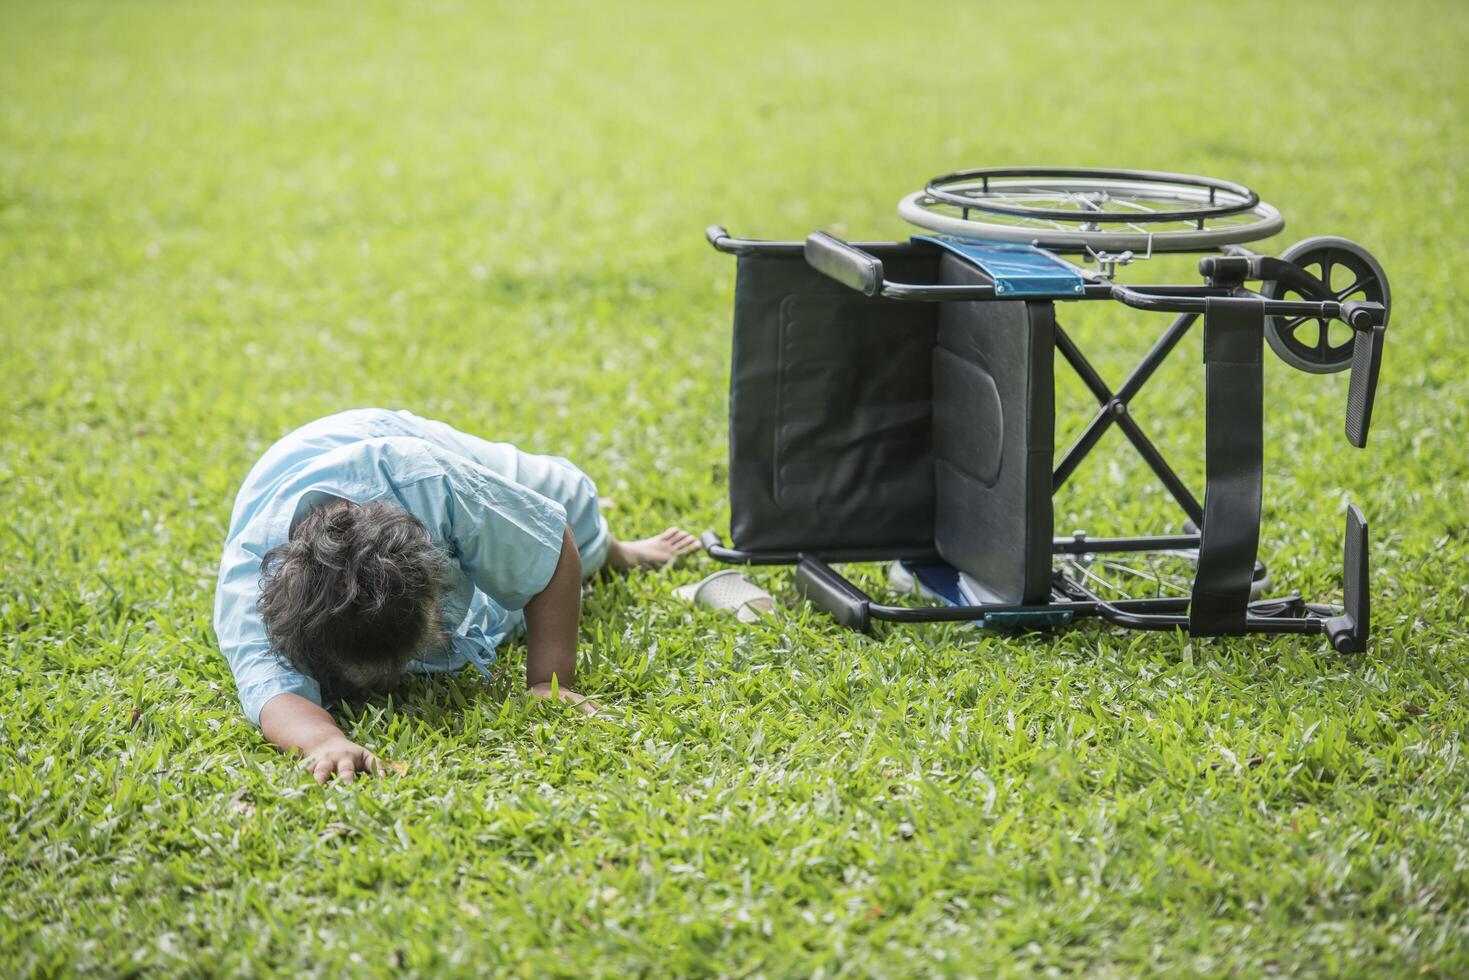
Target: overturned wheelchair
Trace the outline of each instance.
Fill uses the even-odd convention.
[[[1369,252],[1344,238],[1308,238],[1275,258],[1242,247],[1282,229],[1280,212],[1239,184],[1194,176],[1136,171],[1064,169],[975,169],[938,177],[899,203],[899,214],[924,232],[905,242],[848,243],[818,231],[801,242],[739,240],[717,225],[705,233],[715,249],[737,256],[730,403],[731,548],[711,531],[703,536],[710,555],[727,563],[795,565],[799,592],[847,626],[868,631],[874,622],[981,621],[986,626],[1040,629],[1092,616],[1129,629],[1186,630],[1192,635],[1323,634],[1341,653],[1364,650],[1369,632],[1367,525],[1355,504],[1347,509],[1342,609],[1305,601],[1299,594],[1267,597],[1268,571],[1257,559],[1262,505],[1264,344],[1302,372],[1350,371],[1345,437],[1357,448],[1366,445],[1390,307],[1388,278]],[[1110,428],[1119,429],[1184,512],[1179,533],[1107,538],[1054,536],[1052,497]],[[1202,506],[1130,413],[1128,405],[1201,316],[1203,320],[1205,484]],[[1110,301],[1174,317],[1132,373],[1116,389],[1108,385],[1056,318],[1056,303]],[[1090,423],[1056,461],[1054,350],[1072,367],[1100,405]],[[1201,284],[1122,285],[1117,269],[1157,253],[1200,253]],[[893,561],[894,581],[941,601],[933,605],[883,604],[832,567],[835,563]]]

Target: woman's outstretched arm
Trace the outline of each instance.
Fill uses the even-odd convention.
[[[581,561],[575,540],[569,527],[563,533],[560,556],[550,581],[524,608],[527,636],[526,684],[532,695],[548,698],[552,695],[553,684],[561,700],[574,704],[586,713],[594,713],[597,705],[572,691],[575,678],[581,596]]]

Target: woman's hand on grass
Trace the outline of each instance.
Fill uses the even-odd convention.
[[[318,783],[324,784],[334,776],[350,783],[358,773],[367,772],[381,774],[383,766],[369,751],[346,738],[330,715],[319,705],[296,694],[283,693],[269,700],[263,707],[260,718],[262,731],[271,742],[287,753],[301,755]]]
[[[339,733],[324,740],[319,744],[302,749],[306,764],[319,784],[324,784],[334,776],[350,784],[358,773],[382,774],[382,764],[372,753]]]

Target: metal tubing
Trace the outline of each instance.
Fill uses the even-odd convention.
[[[1053,540],[1052,549],[1053,554],[1070,554],[1074,555],[1184,550],[1198,548],[1201,536],[1197,534],[1179,534],[1112,538],[1058,537]]]
[[[1205,287],[1186,293],[1164,287],[1167,291],[1145,287],[1130,287],[1112,283],[1091,283],[1084,286],[1081,294],[1030,295],[1027,300],[1071,301],[1112,299],[1139,310],[1201,315],[1206,312],[1205,297],[1239,295],[1241,291],[1233,287]],[[878,294],[885,298],[906,301],[1009,301],[1015,297],[998,294],[992,286],[909,284],[885,280]],[[1262,299],[1262,311],[1265,315],[1288,316],[1305,316],[1346,321],[1341,303],[1334,301],[1291,301]]]
[[[1134,370],[1125,380],[1117,391],[1116,398],[1124,403],[1130,402],[1186,334],[1198,318],[1198,314],[1180,314],[1160,337]]]
[[[1117,420],[1110,402],[1105,404],[1074,443],[1065,453],[1053,472],[1053,494],[1058,491],[1095,446],[1111,425]]]
[[[1097,603],[1093,601],[1032,604],[1015,604],[997,603],[968,606],[941,606],[919,607],[895,606],[873,602],[871,596],[821,559],[802,554],[799,564],[809,574],[843,595],[853,603],[864,607],[871,618],[885,621],[914,623],[976,620],[993,613],[1052,613],[1062,610],[1085,616],[1098,614]],[[1187,598],[1159,598],[1121,600],[1117,607],[1128,610],[1170,610],[1186,608]]]
[[[1058,323],[1055,328],[1055,344],[1092,393],[1099,403],[1104,405],[1113,399],[1113,392],[1096,371],[1085,356]]]
[[[1239,291],[1233,287],[1149,285],[1126,286],[1109,282],[1093,282],[1084,286],[1081,296],[1071,293],[1027,298],[1061,301],[1113,299],[1138,309],[1179,313],[1204,314],[1204,297],[1236,295]],[[993,286],[915,284],[883,280],[879,294],[888,299],[914,301],[1011,301],[1013,297],[997,294]],[[706,229],[706,238],[715,249],[730,255],[773,254],[791,255],[804,254],[806,242],[774,241],[734,238],[723,226],[714,225]],[[1289,301],[1265,299],[1263,309],[1265,315],[1314,317],[1349,321],[1340,302],[1333,301]],[[845,244],[857,250],[881,250],[907,247],[902,242],[855,242]]]
[[[1079,554],[1129,553],[1162,550],[1197,549],[1200,535],[1193,534],[1090,538],[1086,537],[1055,537],[1052,543],[1052,553]],[[706,531],[700,536],[711,558],[729,564],[766,565],[796,564],[802,553],[795,552],[756,552],[727,548],[715,531]],[[903,561],[921,562],[942,560],[935,550],[919,550],[853,551],[829,551],[820,553],[817,558],[829,563]]]
[[[1187,631],[1189,620],[1187,616],[1169,615],[1135,614],[1118,608],[1113,604],[1104,602],[1099,605],[1098,614],[1108,622],[1131,629],[1160,631],[1177,630]],[[1309,635],[1320,635],[1324,633],[1324,620],[1313,618],[1286,618],[1246,616],[1245,633]]]
[[[797,552],[760,552],[726,548],[715,532],[705,532],[701,537],[707,553],[716,560],[729,564],[758,565],[792,565],[797,563],[804,553],[809,557],[811,553]],[[819,553],[820,559],[831,562],[932,561],[939,558],[937,551],[929,549],[895,549],[879,551],[861,550],[839,550],[823,551]]]
[[[906,607],[879,603],[822,559],[805,553],[793,556],[737,552],[721,548],[709,550],[719,560],[721,553],[743,555],[747,564],[795,564],[864,610],[871,619],[900,623],[973,622],[995,613],[1052,613],[1064,610],[1079,618],[1099,618],[1126,628],[1160,631],[1187,629],[1188,597],[1162,597],[1105,601],[1074,580],[1058,577],[1061,600],[1042,604],[1010,604],[1000,603],[965,606]],[[1056,539],[1052,550],[1076,553],[1111,551],[1137,551],[1197,546],[1198,535],[1084,540]],[[1330,607],[1307,605],[1308,617],[1246,616],[1249,633],[1319,635],[1325,632],[1325,620],[1318,617],[1334,611]],[[1281,599],[1262,599],[1251,603],[1251,609],[1280,605]]]
[[[1197,527],[1203,525],[1203,508],[1191,492],[1130,415],[1122,414],[1117,419],[1118,425],[1166,488]]]
[[[1122,390],[1128,395],[1114,394],[1066,332],[1057,324],[1055,331],[1056,346],[1103,408],[1064,456],[1053,474],[1053,493],[1061,487],[1113,423],[1119,426],[1190,519],[1197,524],[1202,523],[1204,509],[1128,412],[1127,401],[1134,396],[1198,318],[1193,313],[1178,316],[1125,381]]]
[[[1067,591],[1095,602],[1100,616],[1113,624],[1133,629],[1161,631],[1181,629],[1187,632],[1189,623],[1188,616],[1158,615],[1133,612],[1120,604],[1103,600],[1077,581],[1066,580]],[[1325,632],[1325,620],[1307,617],[1290,618],[1246,615],[1245,632],[1273,634],[1296,634],[1319,635]]]
[[[805,246],[804,241],[782,241],[734,238],[723,226],[711,225],[705,231],[706,239],[712,247],[721,252],[738,256],[756,254],[779,255],[803,255]],[[880,250],[906,247],[906,243],[886,241],[846,243],[853,247],[862,250]]]
[[[919,607],[894,606],[869,602],[866,609],[873,620],[901,623],[961,622],[981,620],[987,615],[999,613],[1030,613],[1039,614],[1069,612],[1075,618],[1095,618],[1103,615],[1100,608],[1095,602],[1067,600],[1043,604],[988,604],[973,606],[941,606]],[[1132,606],[1148,604],[1137,608],[1157,610],[1152,616],[1186,607],[1187,599],[1158,598],[1127,600]]]

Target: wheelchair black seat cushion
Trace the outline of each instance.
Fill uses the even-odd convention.
[[[936,345],[932,357],[935,478],[934,543],[941,557],[971,578],[989,600],[1003,602],[1043,602],[1049,597],[1052,530],[1051,488],[1054,447],[1054,313],[1050,302],[1008,302],[941,303]],[[956,284],[988,283],[985,275],[960,258],[945,254],[940,265],[941,282]]]

